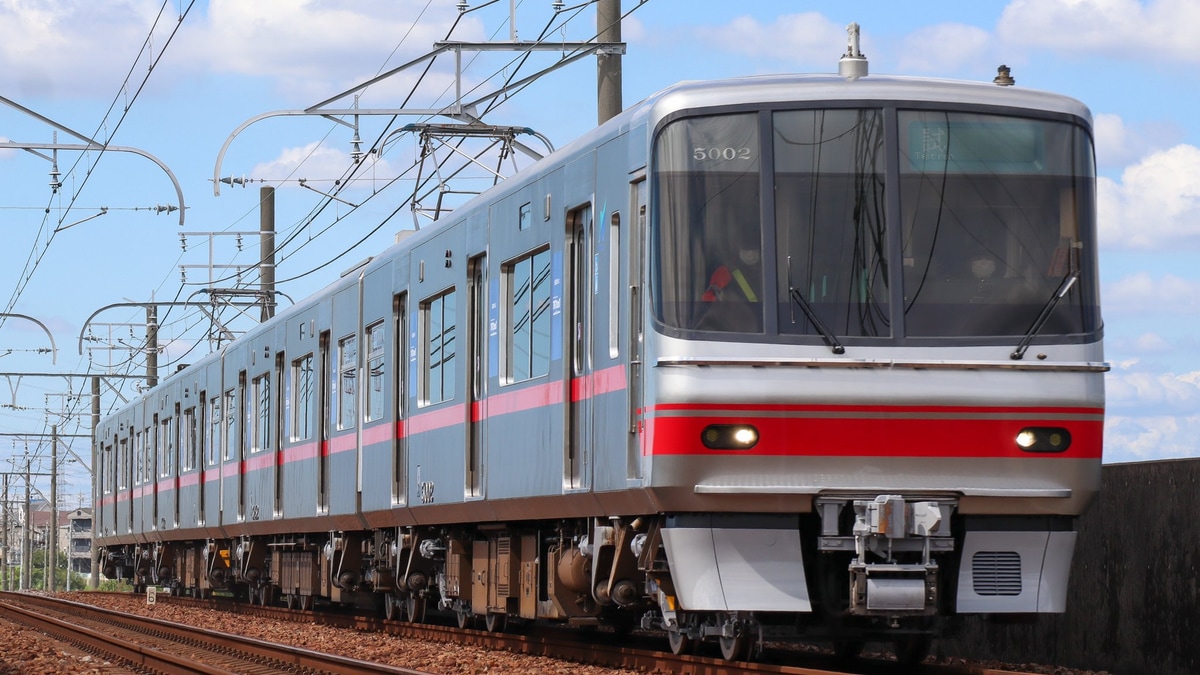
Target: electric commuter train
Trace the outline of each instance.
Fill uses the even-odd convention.
[[[104,575],[196,596],[231,594],[257,603],[365,605],[415,623],[439,613],[499,631],[511,620],[661,629],[676,653],[714,641],[729,660],[751,658],[764,639],[816,636],[852,652],[867,640],[892,640],[903,658],[920,659],[944,624],[957,615],[1063,612],[1078,518],[1100,486],[1104,402],[1102,332],[1098,293],[1095,172],[1090,111],[1068,97],[996,84],[879,76],[783,75],[682,83],[656,94],[366,262],[203,360],[181,370],[99,423],[95,440],[96,539]]]

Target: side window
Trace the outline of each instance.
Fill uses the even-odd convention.
[[[235,391],[229,388],[224,395],[224,454],[223,459],[228,460],[232,459],[236,456],[238,449],[238,440],[236,434],[236,421],[237,415]]]
[[[98,467],[97,485],[100,486],[103,494],[109,494],[112,492],[111,487],[106,480],[111,471],[109,466],[113,459],[111,446],[102,446],[101,460]]]
[[[384,323],[381,321],[366,328],[367,356],[367,368],[368,386],[366,392],[366,406],[365,417],[367,421],[374,421],[382,418],[384,414],[385,398],[384,384],[385,380],[384,364],[385,344]]]
[[[174,441],[174,417],[168,417],[160,422],[159,429],[159,436],[157,445],[158,459],[158,471],[159,477],[168,477],[173,475],[173,460],[175,452]]]
[[[431,405],[452,399],[455,395],[456,347],[456,304],[455,291],[451,289],[420,304],[423,328],[422,355],[423,362],[420,397],[422,405]]]
[[[128,465],[129,452],[128,439],[121,438],[119,442],[119,458],[117,464],[117,489],[122,490],[129,488],[128,473],[127,469]]]
[[[550,272],[551,255],[548,248],[544,248],[504,266],[506,288],[505,317],[505,374],[508,382],[519,382],[548,374],[550,359],[550,299],[552,282]]]
[[[181,459],[181,471],[189,471],[197,467],[197,428],[196,409],[192,407],[183,411],[183,426],[180,437],[181,443],[180,453]]]
[[[532,221],[531,212],[531,203],[527,202],[519,207],[518,229],[523,230],[528,229],[531,225]]]
[[[356,419],[357,389],[356,385],[357,363],[357,341],[356,336],[349,336],[339,341],[337,398],[338,398],[337,429],[351,428],[355,425]]]
[[[610,219],[607,242],[609,261],[608,269],[609,281],[609,306],[608,310],[609,356],[614,359],[619,357],[620,313],[621,286],[620,267],[621,241],[621,213],[613,212]]]
[[[136,462],[134,474],[134,486],[141,485],[144,479],[144,450],[142,432],[136,431],[134,437],[134,442],[133,451]]]
[[[292,362],[291,372],[292,390],[292,410],[290,435],[293,441],[300,441],[312,438],[315,389],[314,356],[309,354]]]
[[[270,378],[269,373],[254,378],[252,390],[253,402],[251,438],[251,452],[255,453],[270,448],[270,411],[271,393]]]
[[[217,465],[219,458],[219,446],[221,437],[222,421],[222,413],[221,398],[215,397],[210,400],[209,405],[210,414],[209,417],[210,422],[205,431],[206,435],[205,444],[208,453],[207,460],[207,465],[212,466]]]
[[[153,427],[149,426],[144,429],[142,437],[145,458],[144,469],[144,483],[152,483],[154,476],[154,468],[153,466],[155,458],[154,451],[154,442],[155,440]]]

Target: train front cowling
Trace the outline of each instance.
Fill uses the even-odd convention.
[[[883,634],[898,636],[904,649],[920,651],[946,615],[1062,613],[1075,541],[1074,523],[1099,488],[1104,412],[1102,331],[1097,291],[1094,172],[1089,112],[1076,102],[1050,95],[884,81],[826,86],[822,100],[723,107],[663,115],[652,140],[652,175],[644,402],[638,422],[649,490],[666,516],[660,535],[671,577],[656,590],[673,646],[716,630],[736,634],[748,615],[807,612],[843,646]],[[688,111],[686,90],[671,102]]]
[[[701,611],[816,612],[824,615],[917,620],[958,613],[1019,614],[1064,611],[1067,577],[1074,547],[1074,521],[1099,489],[1102,412],[1099,373],[1019,370],[997,360],[989,371],[981,358],[963,358],[958,369],[945,363],[849,358],[819,367],[819,358],[774,356],[750,365],[744,349],[732,349],[728,357],[660,357],[654,377],[659,393],[646,409],[643,450],[651,464],[650,481],[657,502],[670,514],[661,532],[680,606]],[[741,568],[729,584],[724,572]],[[737,448],[737,434],[749,440]]]

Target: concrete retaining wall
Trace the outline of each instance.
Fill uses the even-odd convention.
[[[1033,624],[997,624],[977,618],[968,619],[955,638],[942,640],[934,649],[941,654],[1018,663],[1036,663],[1075,667],[1124,675],[1193,675],[1200,672],[1200,459],[1105,465],[1100,495],[1080,521],[1065,615],[1040,615]]]

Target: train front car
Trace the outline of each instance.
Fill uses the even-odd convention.
[[[715,85],[681,85],[658,99],[652,110],[649,307],[641,431],[650,488],[665,515],[657,533],[667,560],[650,585],[676,651],[699,639],[718,639],[727,658],[737,658],[778,624],[802,622],[850,652],[867,640],[891,639],[902,657],[919,659],[948,616],[959,614],[1031,614],[1063,611],[1075,539],[1074,523],[1099,487],[1103,417],[1103,362],[1097,276],[1094,166],[1090,112],[1077,100],[995,85],[878,77],[847,79],[831,77],[756,78]]]

